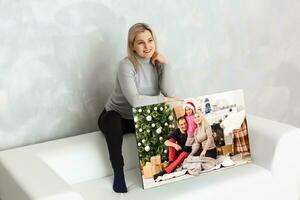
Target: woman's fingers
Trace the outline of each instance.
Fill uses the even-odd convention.
[[[158,56],[158,52],[155,51],[152,56],[151,58],[151,62],[154,66],[155,65],[155,61],[156,61]]]
[[[156,61],[163,64],[167,64],[166,58],[161,54],[157,52],[154,52],[154,53],[151,58],[151,62],[154,66],[155,64]]]
[[[170,97],[165,97],[167,101],[183,101],[183,99],[175,97],[169,96]]]

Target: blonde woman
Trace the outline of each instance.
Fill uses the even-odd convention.
[[[216,148],[211,127],[208,123],[204,116],[201,112],[197,112],[194,116],[195,123],[197,124],[197,128],[195,129],[194,136],[194,140],[192,146],[192,151],[189,156],[192,156],[200,150],[201,144],[203,149],[201,153],[200,152],[200,157],[206,157],[217,158],[217,152]]]
[[[99,129],[102,131],[106,139],[110,160],[114,173],[113,190],[118,193],[123,193],[127,192],[123,168],[124,164],[122,153],[122,146],[123,134],[128,133],[134,133],[135,131],[134,123],[133,119],[132,108],[149,104],[159,103],[165,101],[179,100],[176,97],[169,97],[173,95],[173,86],[166,71],[169,69],[166,58],[157,51],[157,42],[153,31],[146,23],[137,23],[130,28],[128,34],[127,53],[127,57],[121,60],[118,70],[116,80],[115,87],[104,108],[98,120]]]

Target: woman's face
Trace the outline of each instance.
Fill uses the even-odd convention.
[[[194,116],[194,120],[196,124],[201,124],[202,118],[202,116],[198,113],[197,112]]]
[[[154,53],[156,49],[154,40],[150,31],[146,30],[145,31],[138,34],[137,35],[134,41],[133,45],[133,49],[140,57],[145,58],[151,58]]]

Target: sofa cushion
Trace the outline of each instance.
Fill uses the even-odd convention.
[[[58,175],[69,184],[72,184],[93,179],[107,176],[112,174],[111,164],[108,157],[108,153],[105,140],[103,134],[99,131],[97,132],[89,133],[70,137],[27,146],[5,151],[4,153],[0,154],[1,159],[5,158],[6,162],[12,162],[12,163],[22,157],[33,156],[41,160]],[[125,166],[125,169],[132,169],[138,167],[138,160],[136,139],[134,134],[128,134],[124,135],[123,150]]]
[[[176,182],[166,185],[145,190],[142,189],[142,183],[139,170],[135,169],[126,171],[126,178],[128,189],[128,193],[122,194],[117,194],[112,192],[112,185],[113,177],[111,176],[84,182],[72,185],[73,189],[81,194],[84,199],[95,200],[99,200],[99,197],[106,199],[141,199],[145,200],[164,199],[176,200],[189,199],[219,200],[225,197],[228,199],[241,199],[246,200],[261,199],[265,198],[272,199],[272,196],[278,198],[279,193],[278,193],[272,177],[269,171],[261,167],[254,164],[245,164],[247,165],[229,168],[224,168],[219,171],[200,175],[186,180]]]

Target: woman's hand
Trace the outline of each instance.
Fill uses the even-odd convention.
[[[178,101],[182,101],[184,100],[176,97],[164,97],[164,101],[167,102]]]
[[[194,153],[192,151],[190,154],[189,152],[188,158],[192,159],[190,158],[194,157]]]
[[[205,157],[206,152],[202,151],[200,155],[200,159],[203,159],[201,158]]]
[[[166,58],[157,52],[155,51],[151,58],[151,62],[154,66],[156,62],[158,62],[162,64],[167,64]]]

